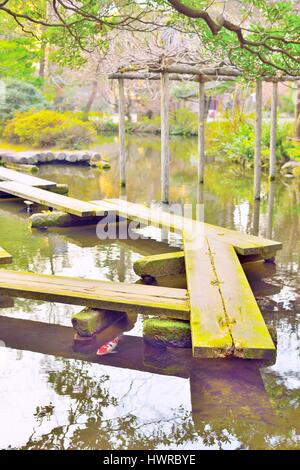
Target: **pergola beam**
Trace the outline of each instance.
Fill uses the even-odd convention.
[[[108,74],[108,78],[114,80],[122,79],[131,80],[143,80],[160,81],[160,75],[156,73],[152,73],[146,72],[142,73],[126,72],[118,72],[114,73]],[[169,80],[174,81],[192,81],[199,82],[199,76],[195,75],[195,76],[191,75],[177,74],[169,74]],[[227,76],[219,75],[212,75],[208,76],[202,76],[202,80],[207,81],[235,81],[236,77]]]

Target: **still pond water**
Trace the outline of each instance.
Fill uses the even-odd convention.
[[[252,172],[217,158],[207,164],[205,189],[200,194],[196,182],[196,142],[191,139],[174,139],[171,143],[171,158],[170,202],[189,203],[204,202],[206,222],[274,238],[283,242],[283,249],[277,257],[276,269],[269,265],[249,273],[249,279],[267,323],[277,329],[278,347],[276,362],[263,364],[250,361],[228,360],[195,361],[188,350],[156,350],[144,346],[142,338],[142,318],[137,318],[126,332],[117,353],[97,359],[95,353],[83,355],[72,351],[73,331],[70,327],[70,315],[82,308],[74,306],[20,299],[2,299],[0,321],[0,429],[0,448],[33,449],[268,449],[300,448],[300,313],[299,264],[300,258],[299,181],[281,178],[270,190],[266,176],[263,180],[263,197],[259,207],[252,202]],[[169,246],[153,240],[125,241],[101,241],[96,238],[94,227],[87,227],[30,232],[24,205],[19,202],[0,202],[0,244],[15,257],[12,269],[134,283],[137,279],[132,267],[135,260],[142,256],[172,250],[181,241],[169,235]],[[111,159],[112,167],[107,173],[83,166],[47,165],[41,167],[40,176],[69,185],[71,196],[86,200],[119,197],[116,137],[108,137],[96,147]],[[130,137],[128,144],[128,200],[146,203],[160,200],[160,173],[159,138]],[[159,230],[153,230],[150,235],[160,241],[162,236]]]

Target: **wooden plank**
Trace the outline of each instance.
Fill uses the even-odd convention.
[[[196,357],[212,358],[229,356],[232,352],[233,346],[233,342],[227,322],[219,289],[219,285],[210,251],[209,243],[207,238],[201,241],[202,247],[193,237],[190,233],[185,231],[183,233],[186,273],[188,290],[190,298],[190,305],[191,311],[190,318],[193,354]]]
[[[206,238],[203,246],[199,249],[189,233],[184,232],[184,244],[187,282],[191,307],[191,328],[194,357],[210,357],[232,355],[238,357],[256,359],[267,359],[275,356],[276,350],[268,330],[241,265],[233,247],[214,239]]]
[[[53,208],[75,215],[82,217],[89,216],[104,215],[104,210],[99,208],[97,209],[94,204],[75,199],[48,191],[16,182],[10,181],[3,182],[0,182],[0,190],[26,200],[28,200]]]
[[[213,254],[214,262],[225,308],[226,314],[234,344],[234,355],[238,357],[257,359],[266,359],[271,357],[276,353],[276,349],[274,345],[264,320],[242,267],[233,247],[210,238],[209,242],[211,250]]]
[[[175,276],[185,274],[185,262],[184,260],[185,256],[184,251],[175,251],[171,252],[167,252],[162,254],[148,255],[142,257],[135,261],[133,268],[136,274],[142,277],[149,276],[156,278],[164,276]],[[258,253],[257,255],[249,255],[245,256],[239,255],[239,260],[246,270],[249,264],[253,265],[254,262],[264,260]],[[256,269],[259,271],[261,263],[256,263]],[[266,266],[270,266],[270,263],[262,263]],[[255,273],[255,268],[253,270]]]
[[[237,253],[241,255],[249,255],[260,254],[263,258],[268,256],[270,252],[273,256],[276,251],[282,248],[282,243],[280,242],[254,236],[217,226],[198,221],[192,221],[179,215],[170,214],[159,208],[149,207],[139,204],[132,203],[121,199],[108,199],[110,200],[91,201],[95,204],[101,205],[108,210],[115,211],[120,215],[129,219],[137,219],[143,222],[161,227],[165,227],[181,233],[183,229],[188,230],[192,228],[196,228],[203,233],[203,235],[219,239],[228,244],[233,245]]]
[[[186,290],[143,285],[109,282],[68,277],[55,276],[5,270],[0,270],[0,293],[19,297],[93,307],[119,311],[134,312],[150,315],[166,315],[173,318],[184,319],[189,319],[190,309]]]
[[[46,189],[50,190],[56,188],[57,184],[54,182],[43,179],[33,176],[26,174],[0,166],[0,181],[13,181],[42,189]]]
[[[12,262],[12,257],[7,251],[0,247],[0,264],[8,264]]]

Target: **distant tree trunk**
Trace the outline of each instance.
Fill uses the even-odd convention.
[[[42,43],[41,48],[41,54],[39,64],[39,77],[44,80],[45,78],[46,60],[46,44],[44,43]]]
[[[207,120],[210,107],[211,101],[211,96],[209,96],[205,94],[205,120]]]
[[[300,81],[298,81],[297,84],[296,98],[295,109],[295,135],[294,135],[296,139],[300,139]]]
[[[84,117],[87,119],[92,106],[96,96],[97,92],[98,84],[98,80],[96,79],[94,79],[92,83],[91,90],[89,97],[86,104],[83,109]]]
[[[127,89],[126,96],[126,116],[128,120],[128,122],[131,122],[131,114],[132,102],[130,94],[130,93]]]

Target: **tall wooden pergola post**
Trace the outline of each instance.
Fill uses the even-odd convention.
[[[269,177],[271,181],[275,179],[276,169],[276,142],[277,120],[278,94],[278,82],[274,81],[272,84],[272,91],[271,114],[271,118],[270,141],[270,152],[269,173]]]
[[[256,122],[255,143],[254,166],[254,199],[259,201],[261,194],[261,147],[262,125],[262,82],[260,78],[256,82]]]
[[[162,202],[167,203],[169,202],[169,165],[170,159],[169,136],[169,73],[161,73],[161,198]]]
[[[118,78],[119,102],[119,162],[120,184],[122,187],[126,187],[126,160],[125,137],[125,103],[124,82],[124,78]]]
[[[204,183],[205,153],[205,136],[204,132],[205,130],[204,126],[205,122],[205,82],[200,76],[199,87],[199,98],[198,121],[198,183]]]

